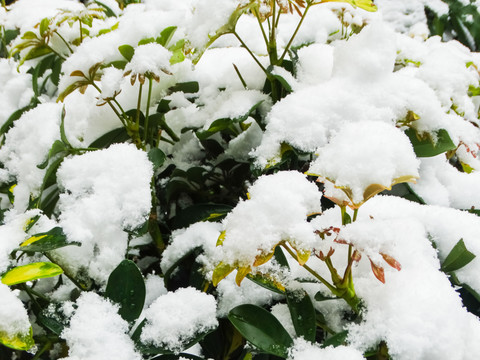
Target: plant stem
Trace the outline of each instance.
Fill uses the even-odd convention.
[[[256,7],[252,9],[257,20],[260,28],[266,45],[267,51],[268,51],[269,44],[268,41],[265,31],[260,19],[260,15],[258,9],[258,7]]]
[[[145,117],[144,132],[144,138],[145,144],[146,144],[148,140],[147,134],[148,136],[149,115],[149,112],[151,97],[153,83],[151,78],[149,76],[148,79],[149,83],[148,87],[148,91],[147,102]]]
[[[140,121],[140,114],[141,100],[143,88],[143,84],[141,83],[140,82],[139,89],[138,97],[137,101],[136,118],[135,124],[136,122],[137,129],[139,129]]]
[[[261,64],[257,58],[248,47],[244,42],[235,31],[234,33],[233,31],[233,35],[239,40],[241,44],[249,53],[254,60],[262,70],[267,76],[268,77],[269,75],[267,71],[263,65]]]
[[[109,99],[110,100],[106,100],[106,101],[111,108],[122,123],[123,127],[127,127],[126,120],[125,121],[126,118],[120,114],[118,110],[115,108],[111,102],[113,101]],[[93,80],[88,79],[86,79],[90,81],[91,85],[101,94],[101,89],[95,84]],[[123,114],[124,115],[125,115],[123,110],[118,102],[114,99],[113,100],[119,107]]]
[[[54,33],[57,34],[67,47],[71,54],[73,54],[73,50],[72,49],[68,43],[60,33],[57,33],[59,32],[55,30]]]
[[[316,272],[311,268],[307,265],[305,264],[301,266],[304,268],[327,287],[332,293],[337,294],[337,292],[336,288],[332,285],[325,279]],[[281,245],[294,259],[298,259],[295,253],[284,243],[282,243]]]
[[[80,43],[84,42],[83,41],[83,34],[82,23],[80,19],[79,21],[80,37]]]
[[[84,291],[88,290],[86,285],[83,285],[78,282],[73,275],[69,274],[69,273],[63,266],[53,259],[51,255],[47,253],[44,253],[44,255],[50,262],[54,263],[60,267],[63,271],[63,274],[76,286],[82,291]]]
[[[306,7],[304,12],[294,32],[286,46],[284,51],[280,58],[280,62],[282,62],[288,51],[300,28],[310,7],[311,7],[312,3],[309,3]]]
[[[164,118],[165,117],[162,117],[159,122],[162,129],[163,130],[169,135],[174,142],[178,142],[180,140],[178,136],[175,133],[167,124]]]
[[[50,50],[64,61],[66,60],[66,58],[51,47],[52,46],[46,45]]]
[[[45,345],[38,351],[32,359],[33,360],[38,360],[42,354],[50,348],[52,344],[51,341],[47,341]]]

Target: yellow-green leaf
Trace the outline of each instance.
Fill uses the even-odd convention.
[[[46,237],[48,235],[42,235],[38,236],[33,236],[28,239],[21,244],[20,246],[23,247],[33,243],[41,239]]]
[[[216,267],[213,272],[212,278],[212,282],[214,286],[217,286],[219,282],[229,275],[235,268],[235,266],[221,262]]]
[[[16,267],[4,274],[1,279],[2,283],[10,286],[17,284],[35,280],[42,278],[54,277],[63,273],[63,270],[57,265],[53,263],[45,262],[38,262],[30,264]]]
[[[35,342],[34,343],[32,330],[31,326],[29,332],[26,334],[17,334],[12,336],[4,332],[0,332],[0,343],[12,349],[25,351],[29,349],[34,346]]]
[[[255,257],[255,260],[253,266],[256,267],[264,264],[270,260],[273,256],[274,254],[275,246],[270,253],[262,254]]]
[[[223,230],[217,240],[216,245],[216,246],[220,246],[224,244],[223,243],[226,237],[226,232],[224,229],[224,232]]]
[[[239,267],[237,271],[237,274],[235,280],[238,286],[240,286],[243,280],[252,270],[250,266],[246,266],[242,267]]]
[[[322,3],[329,2],[337,2],[348,3],[355,7],[358,7],[370,12],[374,12],[377,11],[377,7],[372,0],[323,0]]]

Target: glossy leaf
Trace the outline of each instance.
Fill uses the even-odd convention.
[[[0,332],[0,343],[10,348],[17,350],[25,351],[31,349],[35,344],[32,332],[32,328],[30,328],[29,333],[25,334],[17,334],[12,336],[4,332]]]
[[[315,309],[311,300],[307,293],[303,291],[294,291],[296,292],[287,291],[287,302],[297,337],[303,337],[306,341],[315,342],[316,328],[316,318]]]
[[[276,293],[284,295],[285,291],[285,287],[277,280],[272,276],[270,276],[267,274],[256,273],[256,274],[249,273],[247,276],[247,280],[248,279],[256,284]]]
[[[134,262],[124,259],[110,275],[108,281],[105,293],[106,297],[120,305],[119,314],[127,321],[131,322],[136,320],[142,311],[144,305],[146,292],[145,284],[142,274]]]
[[[68,242],[67,238],[63,231],[60,227],[56,227],[47,232],[37,234],[24,241],[20,246],[22,247],[15,249],[27,252],[45,252],[72,245],[80,246],[81,244],[77,242]]]
[[[16,267],[12,269],[3,275],[1,279],[2,283],[10,286],[17,284],[35,280],[42,278],[47,278],[57,276],[63,273],[63,270],[57,265],[53,263],[47,262],[37,262],[30,264]]]
[[[166,157],[165,153],[161,150],[157,148],[153,148],[148,152],[148,156],[149,160],[153,163],[154,170],[156,170],[162,166],[166,159]]]
[[[450,252],[443,262],[441,268],[441,270],[447,273],[450,272],[455,271],[462,268],[472,261],[476,257],[472,252],[468,251],[463,240],[464,239],[460,239]]]
[[[341,332],[339,332],[325,340],[323,344],[322,343],[322,348],[324,348],[330,346],[336,347],[345,344],[346,340],[348,336],[348,332],[349,331],[345,330]]]
[[[412,144],[415,154],[419,157],[432,157],[451,150],[455,150],[456,146],[451,139],[447,131],[443,129],[437,130],[436,135],[437,141],[435,142],[427,136],[426,138],[419,138],[415,130],[410,128],[404,132],[409,138]]]
[[[190,81],[192,82],[186,82],[178,83],[175,85],[169,88],[169,91],[174,92],[178,92],[180,91],[186,93],[195,93],[199,91],[199,83],[195,81]]]
[[[110,131],[99,138],[90,144],[89,147],[94,148],[106,148],[115,143],[121,143],[126,141],[130,138],[125,128],[121,127]]]
[[[243,304],[232,309],[228,315],[228,318],[238,331],[251,343],[263,352],[286,358],[288,355],[288,350],[293,344],[293,340],[278,320],[268,311],[258,306],[250,304]]]
[[[199,204],[195,204],[191,206],[184,209],[180,209],[176,215],[173,220],[172,225],[175,229],[187,227],[192,224],[197,222],[204,221],[214,221],[221,220],[227,214],[232,210],[232,206],[223,204],[205,203],[201,203]]]

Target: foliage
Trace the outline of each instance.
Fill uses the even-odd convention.
[[[349,344],[349,328],[364,321],[368,306],[356,292],[356,271],[363,255],[380,287],[393,275],[383,264],[401,273],[402,265],[391,253],[380,248],[370,251],[347,232],[362,223],[358,215],[383,192],[405,190],[399,196],[428,206],[409,184],[417,180],[418,159],[441,157],[465,175],[476,171],[474,140],[467,144],[451,131],[448,123],[427,128],[419,115],[409,108],[395,114],[395,123],[389,125],[401,140],[393,144],[382,142],[382,126],[376,125],[380,151],[392,149],[416,166],[399,166],[391,176],[361,185],[360,190],[331,176],[323,166],[316,167],[317,151],[289,140],[278,143],[278,154],[264,166],[259,165],[252,145],[243,156],[232,155],[235,145],[248,143],[250,134],[265,136],[273,114],[272,108],[296,92],[300,66],[299,53],[313,44],[296,41],[312,7],[339,5],[328,8],[341,26],[324,41],[347,41],[366,26],[348,20],[351,11],[376,11],[376,7],[371,0],[253,0],[239,2],[217,30],[209,33],[203,46],[196,46],[181,26],[166,24],[157,34],[121,44],[106,57],[92,64],[74,60],[82,50],[97,40],[120,31],[117,20],[142,1],[117,1],[119,12],[100,1],[93,1],[79,11],[62,9],[54,16],[41,19],[31,30],[1,29],[0,57],[8,58],[31,76],[32,99],[27,106],[17,109],[1,126],[2,146],[6,147],[11,133],[26,116],[46,102],[63,104],[57,120],[58,134],[33,170],[41,172],[41,182],[37,189],[29,189],[28,204],[22,204],[21,194],[14,189],[21,181],[19,174],[1,174],[2,214],[1,228],[18,243],[7,253],[8,266],[0,270],[2,284],[19,293],[33,325],[15,334],[4,331],[0,322],[0,358],[33,359],[75,358],[73,345],[67,341],[69,327],[84,293],[94,293],[115,308],[125,336],[140,359],[202,359],[201,355],[187,353],[195,344],[207,359],[267,359],[290,358],[299,338],[307,341],[318,350]],[[71,205],[64,200],[71,195],[77,204],[103,186],[90,179],[76,179],[87,188],[80,196],[59,178],[63,166],[71,160],[113,149],[120,143],[130,144],[149,161],[148,212],[137,214],[141,221],[133,222],[131,213],[117,224],[89,219],[91,228],[82,228],[82,223],[70,226],[65,214]],[[157,320],[146,316],[146,310],[164,295],[149,288],[159,280],[167,294],[174,294],[181,288],[192,288],[220,304],[224,284],[235,282],[239,288],[250,285],[268,290],[269,301],[242,300],[216,319],[216,326],[200,326],[174,339],[175,347],[163,339],[151,342],[145,329]],[[249,104],[219,115],[214,111],[204,123],[175,122],[175,114],[217,106],[199,80],[184,69],[197,66],[218,41],[234,37],[261,72],[263,87],[252,90],[236,64],[233,69],[246,94],[255,93]],[[475,260],[476,253],[458,237],[452,249],[439,251],[440,269],[462,296],[469,311],[479,316],[480,295],[458,274]],[[465,16],[479,17],[475,5],[459,7],[460,1],[449,1],[450,13],[441,17],[428,10],[431,34],[453,33],[475,51],[480,45],[479,21],[466,22]],[[98,124],[101,134],[88,143],[71,128],[68,106],[86,97],[97,100],[97,113],[112,115],[114,126]],[[199,240],[206,231],[198,225],[211,224],[209,241],[216,244],[214,252],[200,240],[191,246],[186,243],[170,263],[166,254],[185,233]],[[77,265],[69,255],[86,248],[92,258],[101,257],[109,267],[108,275],[92,276],[88,269],[91,259],[86,256]],[[123,257],[112,267],[107,250],[100,250],[97,242],[87,243],[86,237],[101,242],[111,228]],[[282,223],[270,219],[282,211],[288,213],[285,223],[298,214],[298,225],[308,227],[312,243],[293,236],[296,225],[282,229]],[[242,18],[256,24],[264,52],[260,54],[238,28]],[[366,359],[390,359],[388,341],[381,340],[362,353]],[[245,246],[254,248],[250,256],[227,251],[253,233],[260,239],[257,247],[245,239]],[[292,176],[275,196],[267,197],[267,179],[279,182],[283,173]],[[283,18],[297,16],[286,41],[280,41]],[[399,57],[398,69],[420,67],[422,63]],[[478,97],[479,82],[464,92],[467,99]],[[267,228],[246,229],[244,219],[251,215],[249,226],[258,220]],[[276,305],[288,310],[286,318],[277,318],[273,310]],[[465,120],[453,101],[447,113]],[[337,314],[328,314],[326,304],[336,303]],[[333,209],[337,211],[335,220],[321,214]],[[320,151],[335,143],[333,134]],[[136,176],[125,166],[121,176]],[[224,95],[233,89],[218,89],[218,98]],[[465,64],[477,77],[476,64]],[[188,328],[190,319],[185,315],[180,321]],[[359,150],[347,148],[344,152],[351,155]],[[116,188],[117,180],[105,187]],[[344,134],[337,127],[330,132]],[[256,206],[267,211],[255,213]],[[338,324],[331,322],[338,315]],[[127,240],[122,246],[122,234]]]

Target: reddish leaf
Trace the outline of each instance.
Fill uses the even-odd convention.
[[[376,278],[383,283],[385,283],[385,279],[384,270],[382,267],[375,264],[374,263],[371,259],[369,259],[370,261],[372,270]]]
[[[398,270],[399,272],[401,269],[401,264],[396,260],[392,257],[386,254],[382,253],[380,253],[387,264],[388,264],[392,267]]]

